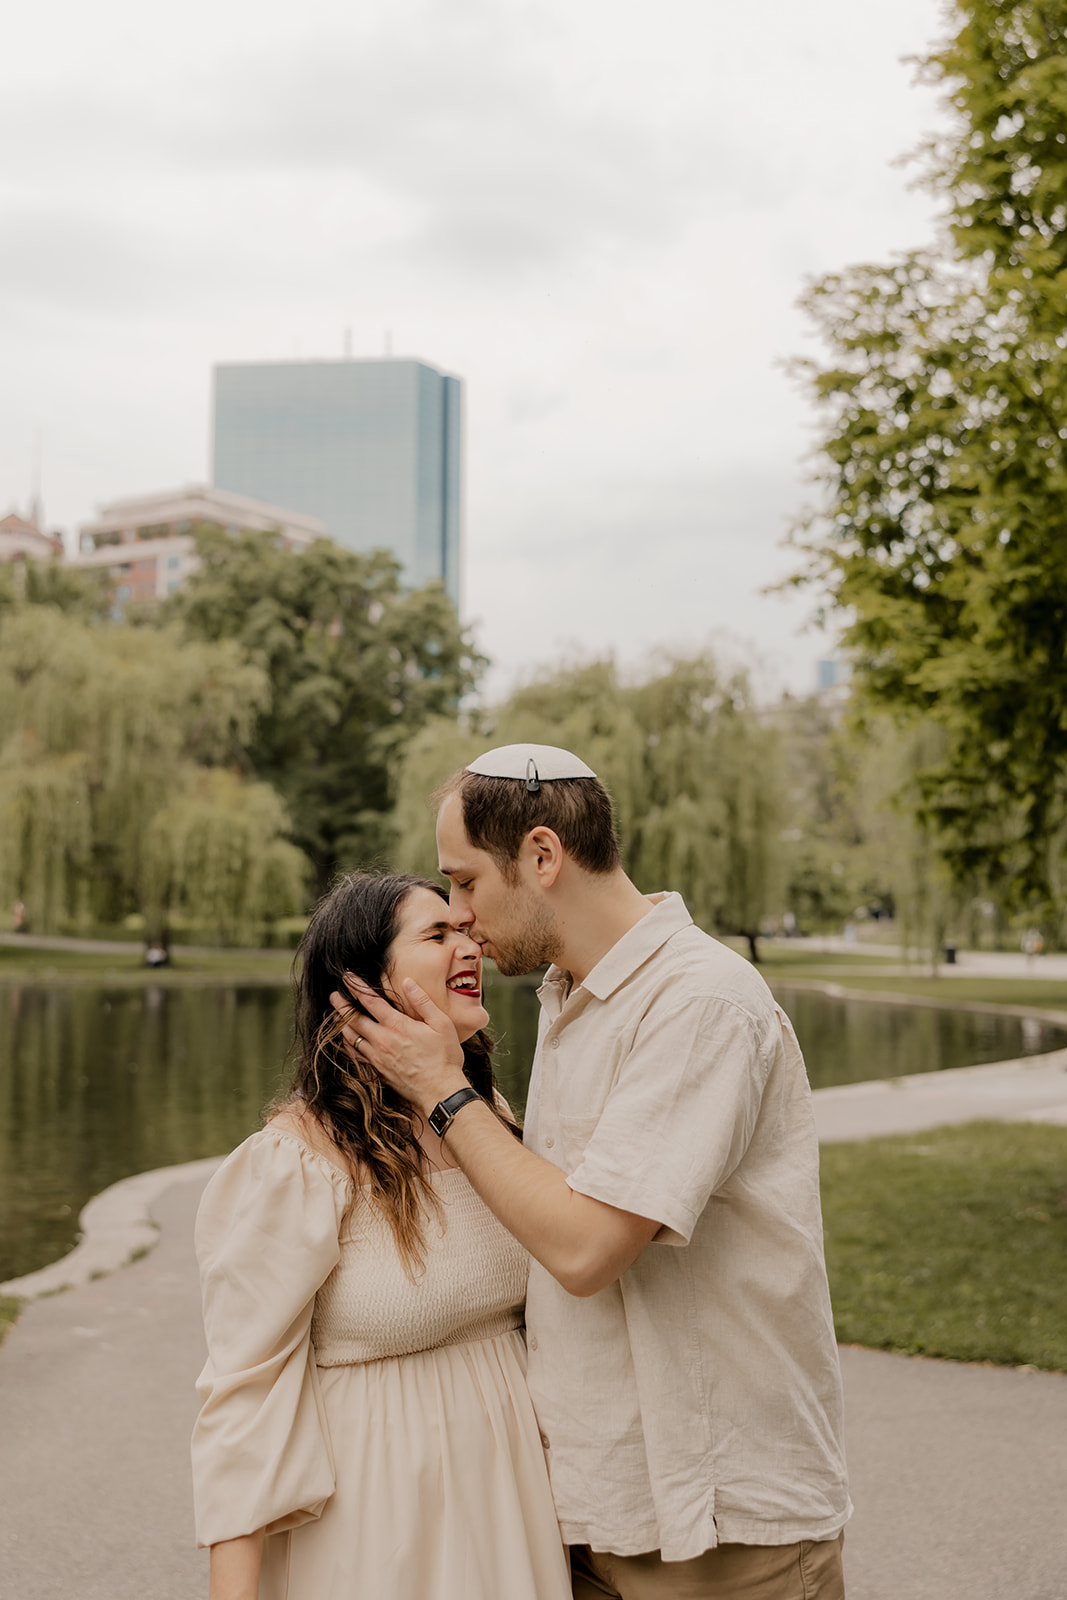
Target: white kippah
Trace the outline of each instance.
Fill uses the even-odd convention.
[[[593,770],[572,753],[560,748],[536,744],[514,744],[490,750],[468,765],[467,770],[478,775],[527,781],[528,785],[543,781],[597,777]]]

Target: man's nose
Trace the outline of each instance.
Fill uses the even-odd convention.
[[[474,916],[472,912],[464,908],[458,909],[452,904],[450,895],[450,908],[453,912],[452,923],[454,929],[457,934],[474,942],[471,931],[474,921]]]

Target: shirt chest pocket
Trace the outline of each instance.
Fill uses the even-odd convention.
[[[570,1173],[580,1164],[586,1148],[599,1124],[601,1113],[573,1115],[560,1115],[557,1120],[556,1149],[548,1153],[565,1172]]]

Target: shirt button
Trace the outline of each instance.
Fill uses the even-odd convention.
[[[559,1036],[553,1036],[550,1041],[551,1046],[554,1050],[559,1048]]]
[[[543,1448],[547,1450],[550,1446],[550,1442],[548,1436],[542,1432],[540,1438]]]
[[[536,1335],[530,1335],[528,1339],[528,1348],[533,1351],[538,1350],[538,1341]]]
[[[545,1144],[546,1148],[554,1148],[554,1140],[552,1136],[547,1136],[545,1140]]]

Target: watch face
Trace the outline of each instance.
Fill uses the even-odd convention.
[[[428,1117],[429,1126],[438,1136],[442,1135],[451,1119],[448,1113],[444,1111],[442,1105],[437,1105]]]

